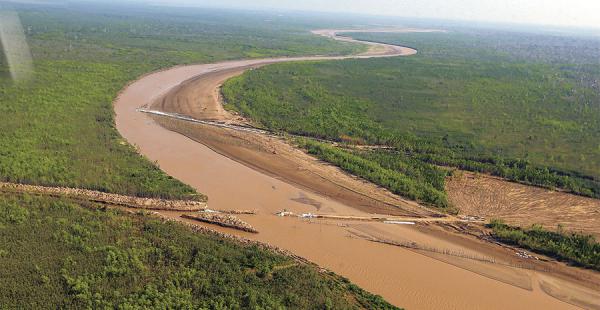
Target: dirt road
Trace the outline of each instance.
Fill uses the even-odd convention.
[[[333,219],[306,219],[279,217],[274,214],[285,209],[298,214],[316,212],[321,214],[368,217],[376,213],[401,216],[424,217],[436,216],[435,212],[396,196],[374,185],[352,177],[303,153],[282,141],[256,133],[249,133],[162,117],[153,118],[136,110],[141,107],[183,114],[199,119],[244,125],[244,121],[224,111],[218,100],[218,86],[225,80],[246,70],[277,62],[292,61],[402,56],[417,53],[412,49],[367,42],[371,49],[366,54],[346,57],[308,57],[247,60],[179,67],[148,75],[129,85],[115,102],[116,121],[119,132],[144,155],[157,162],[164,171],[208,195],[210,208],[256,210],[259,214],[238,216],[258,230],[258,234],[235,233],[250,239],[268,243],[295,253],[350,279],[354,282],[400,306],[417,309],[515,309],[519,308],[568,309],[576,307],[600,308],[600,287],[597,273],[579,270],[556,263],[544,263],[515,255],[513,250],[496,246],[469,236],[451,233],[441,227],[423,224],[413,225],[398,225],[384,222],[340,221]],[[398,244],[414,243],[437,251],[419,251],[371,241],[383,240]],[[181,212],[161,212],[165,216],[180,220]],[[314,32],[323,35],[335,35],[336,31],[325,30]],[[475,260],[469,257],[486,257],[497,263]],[[463,253],[459,257],[443,253]],[[535,271],[544,268],[551,272]],[[225,228],[218,229],[233,234]]]

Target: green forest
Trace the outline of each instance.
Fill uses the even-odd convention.
[[[317,266],[303,264],[253,245],[244,245],[212,235],[196,233],[182,223],[166,222],[145,214],[129,214],[89,203],[81,203],[65,199],[39,197],[27,195],[3,194],[0,199],[0,304],[3,308],[26,309],[62,309],[66,308],[87,309],[238,309],[242,308],[253,309],[396,309],[381,298],[368,293],[340,277],[328,272],[321,272]]]
[[[393,150],[353,154],[375,163],[383,156],[401,168],[391,168],[420,186],[420,194],[414,195],[414,189],[397,190],[386,181],[374,181],[404,195],[439,206],[445,206],[439,176],[447,171],[443,166],[493,174],[511,180],[551,188],[558,188],[586,196],[600,197],[600,66],[600,40],[595,38],[480,30],[458,29],[447,32],[431,33],[357,33],[345,34],[358,39],[409,46],[419,49],[416,56],[376,59],[277,64],[248,72],[227,82],[222,90],[228,107],[255,121],[257,125],[272,130],[345,143],[389,146]],[[375,172],[371,169],[354,167],[352,172],[362,176],[375,173],[369,180],[386,179],[387,172]],[[430,171],[416,177],[404,171],[406,166],[412,166],[419,161],[418,168]],[[437,188],[440,193],[424,189]]]
[[[0,65],[0,180],[23,183],[77,187],[130,195],[190,199],[201,197],[191,188],[167,176],[152,163],[138,155],[134,148],[120,138],[114,126],[112,103],[118,92],[130,81],[148,72],[173,65],[253,57],[316,54],[346,54],[358,51],[362,47],[334,42],[309,34],[305,19],[292,22],[266,14],[188,9],[141,7],[106,7],[101,4],[73,4],[66,7],[16,5],[34,59],[35,75],[32,83],[14,83],[10,81],[4,59]]]
[[[69,186],[146,197],[205,199],[194,189],[168,176],[120,137],[115,127],[112,103],[117,94],[127,83],[148,72],[176,65],[243,58],[314,54],[346,54],[360,51],[363,47],[335,42],[314,36],[307,31],[316,26],[298,18],[293,20],[264,13],[116,5],[108,7],[101,3],[71,3],[67,5],[19,4],[1,2],[0,9],[13,8],[18,12],[34,59],[34,78],[28,83],[11,82],[6,60],[0,56],[0,181],[56,186]],[[210,234],[193,232],[190,228],[143,214],[131,215],[88,202],[28,195],[0,194],[0,308],[34,309],[45,308],[75,308],[164,309],[168,308],[227,309],[251,308],[256,309],[309,308],[315,309],[394,308],[379,297],[366,292],[342,278],[259,247],[247,245]]]
[[[305,149],[308,153],[333,164],[352,174],[384,187],[395,193],[414,200],[452,212],[457,211],[450,206],[444,188],[444,180],[448,173],[429,164],[414,160],[407,156],[391,154],[388,152],[364,151],[345,149],[309,139],[296,139],[296,144],[300,147]]]
[[[526,229],[510,226],[498,220],[493,220],[487,226],[492,229],[493,235],[496,239],[507,244],[516,245],[575,265],[600,271],[600,245],[593,236],[576,233],[572,233],[566,232],[559,228],[557,231],[549,231],[538,225],[535,225],[530,228]]]

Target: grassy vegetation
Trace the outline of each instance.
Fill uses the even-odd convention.
[[[460,30],[447,33],[380,34],[355,33],[350,35],[358,39],[408,45],[420,49],[417,56],[380,59],[278,64],[251,71],[227,82],[223,90],[229,108],[234,109],[270,129],[349,143],[386,145],[395,148],[386,157],[395,157],[398,165],[404,166],[419,162],[430,171],[428,175],[436,176],[442,173],[430,164],[489,173],[528,184],[564,189],[582,195],[600,198],[600,83],[600,43],[598,39],[483,31]],[[424,186],[435,185],[437,177],[423,178],[408,176],[415,183]],[[433,196],[422,200],[440,201],[437,205],[443,206],[442,200]],[[373,155],[366,153],[362,158],[373,161]]]
[[[366,152],[345,150],[328,144],[308,139],[297,139],[297,144],[311,154],[321,159],[334,164],[348,172],[384,187],[395,193],[423,203],[442,208],[448,208],[449,204],[443,188],[445,173],[429,165],[406,158],[399,158],[384,152]]]
[[[552,257],[580,266],[593,269],[600,271],[600,245],[593,236],[576,233],[567,233],[561,230],[554,232],[543,229],[541,226],[535,225],[528,229],[508,226],[501,221],[495,220],[488,225],[492,230],[495,238],[502,242],[515,245]]]
[[[0,271],[0,304],[8,308],[111,308],[130,309],[137,308],[270,309],[293,308],[311,309],[394,308],[379,297],[369,294],[341,278],[332,274],[319,272],[316,267],[297,263],[291,259],[250,245],[244,245],[217,237],[192,232],[190,228],[176,223],[169,223],[144,215],[131,215],[89,204],[83,207],[72,200],[8,194],[0,196],[0,260],[3,266]]]
[[[167,176],[154,165],[137,154],[133,148],[120,138],[114,126],[112,102],[118,92],[128,82],[149,71],[180,64],[242,58],[290,55],[351,53],[357,48],[353,45],[335,43],[309,34],[302,22],[284,22],[285,19],[266,14],[187,9],[120,7],[107,8],[103,5],[70,3],[64,6],[17,6],[34,57],[35,67],[35,80],[29,84],[15,84],[10,81],[5,62],[0,64],[0,180],[16,182],[79,187],[132,195],[171,198],[197,198],[193,189]]]

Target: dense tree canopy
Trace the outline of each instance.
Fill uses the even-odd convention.
[[[166,222],[150,216],[127,214],[88,203],[83,207],[71,200],[7,194],[0,194],[0,260],[3,266],[0,270],[0,303],[3,308],[35,309],[40,308],[118,308],[122,309],[145,308],[163,309],[167,308],[230,309],[248,308],[276,309],[280,308],[313,309],[394,308],[379,297],[370,294],[334,274],[320,272],[316,266],[303,264],[253,245],[244,245],[212,235],[193,232],[189,227],[173,222]]]

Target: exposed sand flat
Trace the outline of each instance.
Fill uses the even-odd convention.
[[[344,173],[334,166],[326,165],[305,154],[282,140],[262,135],[235,131],[198,124],[192,124],[166,118],[155,118],[162,126],[185,135],[208,146],[221,154],[234,159],[261,171],[284,179],[312,192],[334,196],[338,201],[358,209],[397,215],[415,215],[430,216],[434,213],[409,200],[404,199],[370,183],[361,181]],[[219,86],[228,79],[241,74],[246,70],[277,62],[298,60],[298,58],[280,59],[235,63],[225,63],[220,66],[186,81],[170,90],[150,107],[153,110],[183,114],[201,120],[218,121],[246,126],[248,122],[225,111],[219,99]],[[397,46],[372,43],[373,48],[359,57],[383,57],[413,55],[417,50]],[[302,57],[303,60],[352,58],[350,55],[345,57]],[[335,36],[335,30],[323,30],[322,32]]]
[[[208,195],[210,208],[221,209],[235,208],[257,210],[258,214],[238,217],[256,228],[260,234],[236,233],[247,238],[268,243],[292,252],[348,278],[368,290],[381,295],[394,304],[408,308],[423,309],[570,309],[575,307],[552,296],[578,304],[599,307],[597,274],[552,263],[555,268],[566,270],[568,274],[548,274],[526,269],[509,267],[505,265],[538,264],[518,257],[510,250],[468,237],[448,233],[438,228],[418,225],[412,227],[374,222],[342,222],[331,220],[306,220],[273,216],[275,212],[286,209],[296,213],[314,212],[345,215],[368,216],[372,214],[368,209],[340,203],[335,192],[316,192],[277,177],[277,171],[264,172],[254,169],[251,158],[230,159],[214,140],[237,141],[241,146],[252,141],[237,138],[231,130],[214,128],[209,133],[196,136],[194,140],[160,126],[154,119],[135,110],[162,99],[167,93],[190,79],[201,80],[214,73],[217,81],[238,74],[249,68],[276,62],[323,59],[341,59],[346,57],[302,57],[261,60],[249,60],[179,67],[147,75],[125,88],[115,103],[117,129],[130,143],[137,145],[141,153],[159,164],[164,171]],[[213,85],[199,92],[192,90],[187,95],[173,94],[181,100],[168,102],[160,108],[201,118],[213,118],[228,122],[237,120],[222,112],[217,105],[205,105],[214,101],[217,93]],[[491,264],[440,254],[420,252],[370,241],[365,238],[383,238],[391,240],[414,242],[442,250],[460,252],[471,256],[492,257],[503,264]],[[375,57],[406,55],[401,51],[391,54],[380,49],[391,50],[380,46]],[[398,209],[411,211],[422,210],[419,205],[397,205]],[[160,212],[166,216],[179,220],[181,212]],[[587,280],[579,285],[572,279],[580,275]],[[229,156],[246,156],[243,151],[230,151]]]
[[[448,180],[447,187],[450,201],[461,209],[461,213],[489,218],[500,218],[511,224],[526,227],[535,224],[541,224],[547,228],[552,230],[556,229],[558,225],[562,225],[565,230],[574,231],[581,231],[585,233],[595,235],[600,241],[600,200],[505,181],[494,177],[478,174],[464,172]]]
[[[369,51],[351,58],[354,58],[362,56],[371,57],[378,56],[376,57],[387,56],[407,56],[416,54],[418,51],[412,48],[388,44],[382,43],[359,41],[349,37],[338,35],[340,33],[365,33],[374,32],[397,33],[411,33],[418,32],[422,33],[435,32],[439,32],[442,30],[407,28],[383,28],[379,29],[360,29],[356,30],[348,29],[321,29],[312,31],[313,34],[335,39],[339,41],[365,44],[369,47]]]
[[[422,216],[430,216],[436,213],[426,209],[413,202],[397,196],[382,188],[375,185],[350,176],[334,166],[325,164],[295,148],[281,139],[258,134],[224,129],[206,125],[192,124],[168,118],[154,118],[158,123],[168,129],[182,134],[194,140],[202,143],[221,154],[262,172],[294,184],[305,190],[331,197],[346,205],[362,211],[395,215]]]

